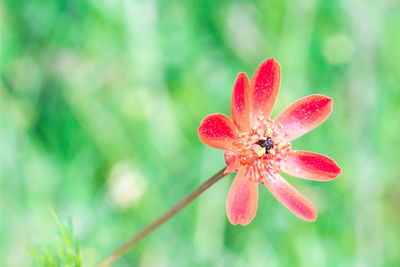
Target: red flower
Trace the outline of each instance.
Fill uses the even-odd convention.
[[[322,95],[312,95],[301,99],[291,105],[272,121],[270,117],[279,91],[281,76],[280,64],[270,57],[259,66],[250,83],[245,73],[239,73],[233,89],[231,105],[232,120],[223,114],[213,114],[206,117],[199,128],[199,138],[205,144],[212,147],[225,150],[224,155],[228,167],[224,173],[236,171],[237,174],[231,186],[226,203],[227,214],[230,222],[234,225],[238,224],[247,225],[254,217],[257,209],[258,193],[258,183],[263,183],[278,200],[301,219],[309,221],[314,221],[318,215],[314,205],[278,174],[282,172],[301,178],[318,181],[327,181],[335,178],[341,173],[341,169],[332,159],[320,154],[304,151],[291,150],[291,141],[301,136],[321,124],[330,115],[332,108],[332,99]]]

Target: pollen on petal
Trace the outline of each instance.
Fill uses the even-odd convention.
[[[257,154],[259,155],[257,156],[261,156],[260,157],[265,154],[266,154],[266,148],[264,147],[262,148],[261,148]]]

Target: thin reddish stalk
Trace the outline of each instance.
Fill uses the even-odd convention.
[[[150,224],[142,230],[121,246],[99,264],[98,267],[106,267],[110,266],[121,257],[130,249],[134,246],[140,241],[164,223],[170,219],[204,192],[218,181],[223,178],[226,174],[224,174],[226,167],[225,167],[218,172],[181,200]]]

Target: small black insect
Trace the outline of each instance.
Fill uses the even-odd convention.
[[[256,144],[260,145],[261,147],[266,148],[266,154],[268,154],[269,150],[273,148],[274,146],[274,144],[271,138],[269,137],[265,138],[267,139],[262,140],[262,139],[256,142]]]

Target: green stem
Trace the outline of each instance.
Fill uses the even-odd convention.
[[[170,219],[204,192],[214,184],[225,176],[224,172],[226,167],[223,168],[213,176],[206,181],[184,198],[172,207],[150,224],[142,230],[121,246],[99,264],[98,267],[106,267],[110,266],[141,240],[163,224]]]

